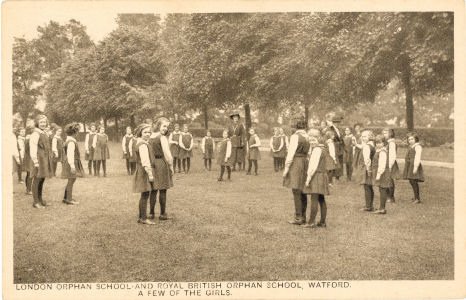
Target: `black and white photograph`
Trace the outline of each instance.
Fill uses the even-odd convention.
[[[431,7],[412,1],[384,9],[347,2],[322,10],[323,2],[303,1],[294,6],[283,1],[270,1],[278,7],[269,10],[265,2],[239,1],[234,9],[221,1],[211,7],[197,0],[186,10],[162,1],[148,1],[133,9],[129,1],[11,1],[2,4],[3,244],[3,287],[5,299],[89,297],[93,299],[178,298],[216,299],[359,298],[365,289],[371,298],[466,298],[465,280],[464,187],[464,76],[464,11],[463,1],[434,1]]]

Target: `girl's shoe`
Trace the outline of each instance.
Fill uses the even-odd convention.
[[[384,209],[380,209],[373,212],[375,214],[386,214],[386,210]]]
[[[165,214],[159,216],[159,220],[167,220],[170,218]]]
[[[138,223],[148,225],[155,225],[155,223],[147,219],[143,220],[142,219],[138,219]]]
[[[324,222],[318,222],[317,225],[317,227],[320,227],[325,228],[326,227],[326,223]]]
[[[420,204],[421,202],[421,200],[417,199],[414,201],[413,200],[413,204]]]
[[[305,225],[302,227],[307,228],[315,228],[320,225],[313,223],[309,223]]]
[[[32,207],[40,209],[44,209],[45,207],[38,203],[32,205],[34,206]]]

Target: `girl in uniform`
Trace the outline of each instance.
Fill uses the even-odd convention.
[[[172,178],[174,171],[172,163],[173,161],[168,141],[168,128],[170,123],[167,118],[162,117],[157,120],[153,132],[149,140],[149,144],[152,149],[154,157],[153,168],[154,181],[153,182],[153,189],[150,195],[150,218],[155,219],[155,209],[157,193],[158,191],[159,195],[160,211],[159,220],[167,220],[168,218],[166,211],[167,191],[169,188],[173,187],[173,182]]]
[[[283,186],[291,189],[293,195],[295,210],[295,218],[289,222],[290,224],[299,225],[305,224],[305,214],[307,206],[307,197],[303,190],[305,186],[307,167],[308,169],[308,162],[307,157],[310,147],[307,134],[305,130],[306,124],[303,118],[295,118],[293,121],[292,128],[296,130],[294,134],[290,138],[289,150],[286,158],[284,171],[283,174],[284,179],[283,182]]]
[[[420,197],[419,182],[424,182],[424,175],[422,165],[421,163],[422,147],[419,143],[419,136],[415,133],[409,133],[407,137],[408,146],[408,150],[406,154],[404,171],[403,174],[403,178],[410,181],[409,182],[412,187],[414,195],[413,202],[415,204],[420,204],[421,202]]]
[[[280,128],[276,127],[274,129],[274,135],[271,137],[270,142],[270,146],[272,154],[274,164],[274,168],[275,172],[278,172],[281,168],[281,160],[284,152],[283,150],[285,146],[284,144],[284,140],[280,134],[279,129]]]
[[[110,158],[109,150],[108,145],[108,137],[105,133],[105,127],[100,125],[99,129],[99,133],[95,135],[93,140],[94,156],[93,158],[96,163],[96,169],[97,173],[95,175],[100,177],[100,166],[102,165],[103,172],[103,176],[106,177],[106,160]]]
[[[229,131],[228,129],[224,129],[222,134],[223,138],[223,139],[219,144],[218,148],[217,163],[221,166],[220,171],[220,175],[218,179],[218,181],[223,181],[223,176],[226,168],[227,172],[228,180],[232,179],[231,178],[231,162],[230,160],[232,152],[232,145],[229,136]]]
[[[62,178],[67,179],[67,183],[64,194],[63,203],[70,205],[75,205],[80,203],[74,200],[72,196],[73,190],[73,186],[77,178],[84,176],[84,170],[81,161],[80,157],[80,153],[78,145],[76,138],[80,128],[80,124],[73,122],[75,123],[68,124],[65,128],[65,132],[67,137],[62,149],[63,154],[62,167]]]
[[[32,174],[33,180],[32,178],[33,207],[36,208],[44,208],[50,205],[43,198],[43,186],[46,178],[49,178],[53,176],[52,163],[53,155],[50,146],[49,137],[45,131],[49,122],[45,115],[38,115],[35,119],[35,127],[36,127],[30,137],[29,144],[31,160],[32,160],[34,168]]]
[[[334,140],[334,132],[330,130],[328,130],[325,134],[326,141],[325,144],[326,148],[325,152],[326,156],[326,167],[328,172],[328,176],[329,184],[332,185],[333,183],[333,177],[335,177],[335,171],[337,168],[338,160],[337,162]]]
[[[132,129],[129,125],[126,128],[126,134],[123,136],[121,145],[123,153],[123,157],[126,161],[126,165],[127,173],[128,175],[132,175],[134,173],[133,171],[131,159],[130,143],[133,139]]]
[[[373,211],[373,204],[374,196],[372,174],[372,160],[375,154],[375,148],[373,142],[373,136],[372,131],[368,130],[364,130],[361,134],[361,139],[362,147],[361,154],[356,164],[356,169],[360,179],[360,184],[364,186],[365,202],[365,207],[361,208],[362,211]]]
[[[25,145],[24,154],[23,167],[26,172],[26,176],[25,180],[26,186],[26,194],[30,195],[31,193],[32,195],[32,173],[34,169],[34,164],[32,161],[30,154],[30,147],[29,143],[30,139],[30,136],[34,129],[34,127],[28,127],[26,130]]]
[[[190,162],[192,156],[193,140],[192,134],[188,132],[188,125],[184,124],[183,128],[183,132],[180,134],[179,141],[180,152],[179,156],[182,161],[183,170],[185,173],[189,173],[190,169]]]
[[[255,128],[250,128],[249,132],[250,136],[248,143],[248,168],[247,175],[251,175],[252,164],[254,164],[254,172],[257,177],[258,174],[258,161],[261,159],[259,147],[261,146],[261,142],[258,136],[255,132]]]
[[[393,129],[385,128],[382,133],[387,142],[388,159],[389,163],[390,176],[391,184],[389,190],[388,198],[387,202],[395,202],[395,179],[398,179],[399,173],[399,168],[396,160],[397,154],[397,147],[395,141],[395,134]]]
[[[343,159],[345,166],[347,178],[348,181],[351,181],[352,175],[353,165],[353,142],[352,142],[354,137],[352,133],[351,132],[351,128],[346,126],[345,131],[345,135],[343,138],[344,150],[344,154]]]
[[[280,165],[280,170],[283,170],[284,168],[285,160],[287,153],[289,145],[289,140],[287,136],[285,134],[283,128],[279,128],[279,133],[283,140],[284,146],[281,153],[280,154],[280,161],[279,159]]]
[[[309,222],[304,227],[314,228],[317,227],[326,227],[326,222],[327,208],[325,200],[325,195],[329,195],[327,170],[325,165],[326,161],[325,147],[323,144],[323,139],[319,129],[310,129],[309,133],[310,151],[310,158],[307,173],[306,183],[303,192],[311,194],[311,209]],[[320,205],[320,220],[316,225],[315,221],[318,209]]]
[[[373,178],[373,185],[379,187],[380,197],[380,204],[379,209],[374,212],[376,214],[386,214],[385,206],[389,195],[389,191],[391,184],[391,178],[390,174],[389,165],[388,152],[386,148],[387,144],[386,140],[383,135],[377,135],[375,138],[375,148],[376,148],[374,156],[372,160],[372,166],[371,166]]]
[[[211,134],[210,130],[206,130],[206,136],[202,139],[201,144],[201,149],[203,154],[204,162],[205,169],[210,171],[211,170],[212,160],[215,150],[215,144],[211,136]]]
[[[93,123],[91,123],[89,128],[90,132],[86,134],[85,139],[84,147],[85,149],[85,158],[88,162],[88,169],[89,175],[92,175],[92,168],[94,172],[94,176],[96,173],[96,161],[94,161],[94,152],[95,150],[93,144],[94,138],[96,134],[96,125]]]
[[[21,127],[18,131],[17,142],[17,146],[19,157],[19,164],[17,164],[18,170],[17,168],[18,179],[19,183],[23,183],[22,178],[22,173],[25,169],[24,163],[25,149],[25,140],[26,132],[25,128]]]
[[[62,163],[63,143],[62,136],[61,138],[62,132],[62,128],[57,126],[56,128],[55,126],[55,134],[52,139],[52,151],[54,156],[53,159],[53,176],[56,176],[56,171],[58,163],[58,162]]]
[[[155,160],[152,148],[149,145],[149,140],[152,132],[150,124],[142,124],[137,127],[135,132],[137,139],[135,150],[136,162],[136,170],[133,179],[133,193],[140,193],[139,208],[139,213],[138,224],[155,225],[155,223],[147,218],[147,203],[150,195],[153,191],[154,177],[154,171],[153,167]]]
[[[180,131],[179,124],[175,124],[173,132],[170,133],[169,138],[170,149],[173,159],[173,167],[176,172],[177,163],[178,165],[178,173],[181,173],[181,161],[179,156],[180,150],[179,144],[180,136],[181,132]]]
[[[352,141],[353,149],[353,173],[356,167],[356,164],[361,160],[360,156],[362,155],[361,150],[362,152],[361,133],[361,124],[357,123],[356,123],[353,128],[354,128],[354,132]]]

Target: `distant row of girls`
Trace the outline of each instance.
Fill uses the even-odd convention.
[[[328,195],[332,177],[339,178],[342,174],[342,165],[346,166],[348,181],[354,175],[362,186],[364,191],[365,205],[361,210],[381,215],[386,213],[385,205],[387,201],[395,202],[395,180],[399,178],[399,171],[396,159],[396,152],[397,148],[393,129],[385,129],[379,134],[375,136],[371,130],[362,130],[360,124],[354,125],[354,135],[350,127],[345,129],[345,136],[340,135],[339,129],[333,124],[333,120],[329,118],[325,127],[313,128],[306,132],[306,124],[302,118],[296,118],[293,124],[294,133],[290,138],[289,146],[283,173],[283,185],[291,189],[293,195],[295,210],[295,218],[288,223],[310,227],[326,227],[327,208],[324,196]],[[414,196],[411,201],[417,204],[421,203],[418,183],[425,181],[421,161],[422,148],[416,133],[409,133],[407,137],[408,149],[402,178],[408,180],[412,187]],[[374,193],[373,186],[379,187],[380,199],[379,209],[374,210]],[[306,215],[308,196],[309,193],[311,197],[310,217],[307,221]],[[315,222],[319,205],[321,214],[319,222]]]

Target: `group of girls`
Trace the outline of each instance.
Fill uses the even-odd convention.
[[[107,165],[106,163],[107,159],[110,159],[110,154],[108,144],[109,139],[105,131],[105,127],[101,125],[97,128],[95,124],[91,123],[89,127],[90,131],[86,134],[85,139],[84,148],[85,146],[85,158],[88,162],[88,174],[100,177],[100,171],[102,167],[104,177],[108,176],[107,175]]]
[[[381,215],[386,213],[386,202],[395,202],[395,180],[399,178],[399,169],[396,160],[396,147],[394,129],[384,128],[380,134],[374,136],[371,130],[361,130],[361,124],[354,125],[354,135],[350,127],[345,128],[345,135],[342,139],[342,164],[336,156],[336,127],[329,131],[329,126],[318,128],[313,128],[306,132],[305,123],[300,117],[294,120],[293,128],[297,131],[291,136],[283,174],[285,187],[291,188],[295,206],[295,218],[288,223],[298,225],[306,224],[305,227],[326,227],[326,221],[327,208],[324,196],[328,195],[332,177],[336,177],[343,174],[335,172],[337,166],[345,166],[348,181],[352,180],[353,172],[364,189],[365,205],[361,210]],[[413,190],[414,196],[411,203],[420,204],[419,182],[425,181],[421,161],[422,147],[419,143],[419,138],[416,133],[409,133],[407,137],[408,149],[405,160],[403,179],[408,180]],[[380,199],[379,209],[374,210],[374,186],[379,187]],[[311,211],[309,219],[306,223],[307,194],[311,194]],[[321,215],[320,221],[316,223],[317,206],[320,206]]]
[[[275,127],[274,129],[274,133],[270,140],[270,146],[272,157],[273,157],[274,171],[277,172],[284,169],[287,152],[289,146],[289,142],[288,138],[284,133],[283,128]]]
[[[34,126],[19,130],[19,136],[17,140],[17,147],[19,155],[17,162],[17,167],[22,171],[26,171],[26,194],[33,196],[33,207],[40,209],[44,208],[50,205],[43,197],[43,187],[46,178],[50,178],[56,175],[56,166],[58,162],[62,162],[62,173],[61,177],[68,180],[64,193],[63,202],[67,204],[79,204],[72,197],[72,189],[77,177],[83,177],[83,170],[80,158],[79,149],[76,140],[80,127],[79,123],[73,123],[69,124],[65,127],[66,139],[64,143],[61,136],[62,132],[62,128],[55,125],[53,132],[50,128],[46,115],[38,115],[34,121]]]
[[[189,132],[189,128],[187,124],[183,124],[183,131],[180,131],[180,125],[175,123],[173,132],[170,133],[168,139],[170,147],[171,154],[173,158],[173,164],[175,171],[178,165],[178,173],[181,173],[181,167],[183,168],[183,172],[186,174],[190,172],[191,164],[191,159],[193,156],[192,149],[194,144],[193,135]]]

